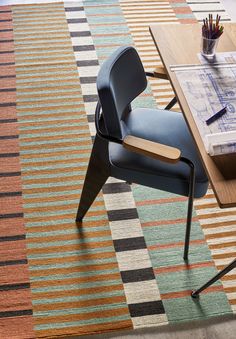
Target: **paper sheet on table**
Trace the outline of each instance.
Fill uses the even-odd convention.
[[[236,52],[235,55],[235,60],[231,58],[232,64],[225,67],[218,64],[218,66],[206,64],[198,65],[196,68],[195,65],[186,67],[186,65],[174,67],[172,69],[175,73],[182,89],[203,141],[207,152],[211,155],[215,155],[231,153],[236,153],[236,63]],[[227,107],[227,113],[213,123],[209,125],[206,124],[206,120],[225,106]],[[221,55],[221,59],[217,59],[223,61],[226,56]]]

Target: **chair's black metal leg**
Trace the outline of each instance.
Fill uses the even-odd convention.
[[[227,273],[236,267],[236,260],[235,258],[232,262],[219,272],[211,279],[199,288],[199,289],[192,291],[191,295],[193,298],[197,298],[199,294],[200,293],[208,287],[218,280]]]
[[[106,149],[105,149],[107,142],[102,140],[98,137],[96,137],[94,143],[85,179],[81,196],[76,218],[76,222],[81,222],[84,216],[92,204],[102,187],[105,183],[109,176],[109,170],[108,166],[102,157],[102,155],[106,153]],[[105,143],[105,148],[103,144],[103,143]]]
[[[189,186],[189,194],[188,205],[187,216],[186,227],[185,240],[184,251],[184,255],[183,257],[185,261],[188,260],[189,243],[190,239],[191,224],[192,218],[193,203],[194,195],[195,175],[195,171],[193,163],[187,159],[185,159],[185,161],[190,167],[190,176],[189,181],[190,179]]]
[[[166,110],[170,110],[177,102],[177,100],[175,96],[165,108]]]

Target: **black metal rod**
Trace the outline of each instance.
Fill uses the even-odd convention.
[[[174,97],[165,108],[165,110],[170,110],[177,102],[177,101],[176,97]]]
[[[155,78],[155,76],[153,72],[145,72],[145,75],[151,77]]]
[[[175,96],[168,104],[165,108],[165,110],[169,110],[177,103],[177,99]],[[145,75],[151,77],[156,78],[155,74],[152,72],[145,72]]]
[[[233,261],[219,272],[212,278],[199,288],[199,289],[192,291],[191,295],[193,298],[197,298],[199,294],[200,293],[208,287],[218,280],[227,273],[236,267],[236,259],[233,260]]]
[[[186,225],[185,240],[184,251],[184,255],[183,257],[186,262],[188,260],[189,244],[190,240],[191,224],[192,219],[193,203],[194,196],[195,178],[195,170],[194,165],[189,159],[181,157],[181,159],[180,160],[186,163],[190,167],[189,186],[189,194],[187,216]]]

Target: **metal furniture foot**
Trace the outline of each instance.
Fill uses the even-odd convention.
[[[200,292],[201,292],[218,280],[227,273],[236,267],[236,259],[233,260],[233,261],[219,272],[211,279],[199,288],[199,289],[192,291],[191,295],[193,298],[197,298],[198,297]]]

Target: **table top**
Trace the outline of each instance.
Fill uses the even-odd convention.
[[[230,154],[213,157],[209,156],[206,151],[202,140],[184,95],[176,77],[174,72],[170,70],[170,65],[185,64],[200,64],[197,54],[200,52],[201,32],[201,24],[159,24],[150,26],[150,31],[175,93],[182,111],[195,141],[199,152],[218,202],[220,208],[232,207],[236,207],[236,154]],[[224,32],[219,41],[217,52],[236,51],[236,23],[224,23]]]

